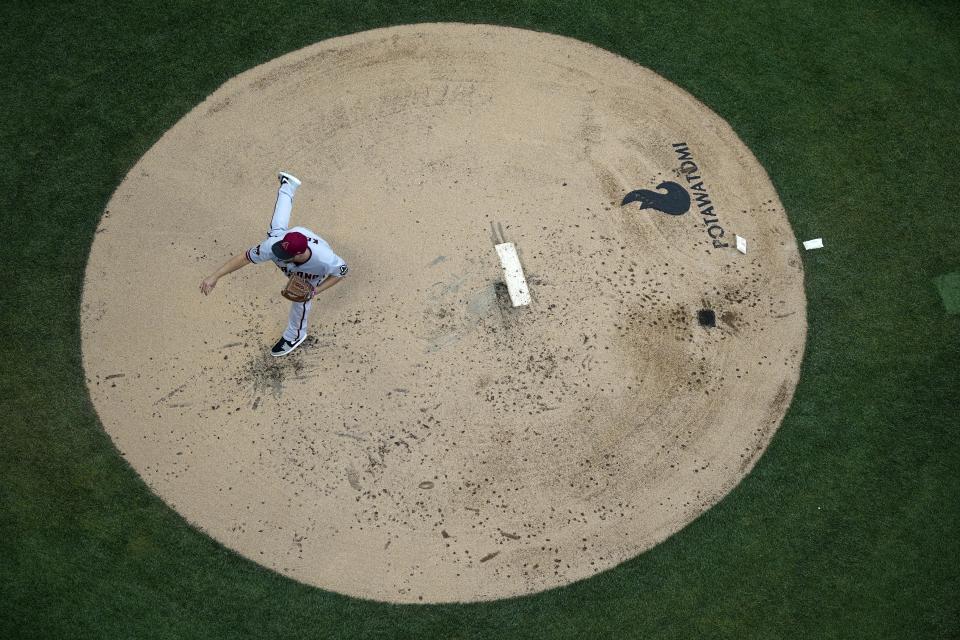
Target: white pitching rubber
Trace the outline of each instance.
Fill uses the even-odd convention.
[[[745,254],[747,253],[747,240],[739,235],[735,235],[736,243],[736,248],[740,253]]]
[[[803,244],[804,248],[807,250],[823,248],[824,244],[822,238],[811,239],[813,240],[804,241]]]
[[[524,306],[528,305],[531,301],[528,288],[514,243],[503,243],[495,245],[503,270],[506,283],[513,307]]]

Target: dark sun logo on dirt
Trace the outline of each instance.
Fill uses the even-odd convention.
[[[656,190],[641,189],[632,191],[623,198],[620,206],[624,206],[630,203],[639,201],[641,209],[650,208],[671,215],[681,215],[689,211],[691,200],[688,192],[679,184],[669,181],[665,181],[656,186]],[[660,191],[667,191],[661,194]]]
[[[623,198],[621,207],[638,200],[641,204],[640,209],[649,208],[671,215],[677,216],[685,214],[690,208],[694,199],[713,248],[719,249],[729,247],[728,243],[724,241],[725,231],[721,223],[717,207],[710,197],[699,167],[694,160],[693,153],[685,141],[670,144],[680,163],[676,171],[677,175],[684,177],[687,183],[684,187],[673,181],[664,181],[657,185],[656,190],[641,189],[632,191]]]

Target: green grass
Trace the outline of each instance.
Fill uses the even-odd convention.
[[[4,417],[0,455],[0,638],[693,638],[943,638],[960,636],[960,432],[960,316],[946,314],[933,280],[960,267],[960,178],[960,15],[953,2],[759,2],[728,3],[656,2],[294,2],[229,4],[224,2],[76,3],[57,7],[8,1],[0,5],[0,210],[7,236],[0,303],[0,411]],[[693,93],[729,121],[765,165],[780,193],[798,238],[825,237],[827,248],[804,254],[810,331],[802,378],[784,424],[752,474],[725,500],[667,542],[618,568],[569,587],[515,600],[460,606],[392,606],[351,599],[294,583],[238,557],[194,530],[150,493],[115,451],[87,399],[79,347],[79,306],[86,256],[101,211],[128,169],[161,134],[222,82],[249,67],[327,37],[393,24],[449,20],[505,24],[563,34],[597,44],[656,70]],[[40,282],[57,283],[55,291],[36,293]]]

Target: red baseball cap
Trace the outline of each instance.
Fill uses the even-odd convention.
[[[281,260],[287,260],[307,250],[308,242],[306,236],[298,232],[288,232],[281,240],[272,245],[272,251],[277,258]]]

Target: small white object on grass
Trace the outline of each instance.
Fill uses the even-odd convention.
[[[803,244],[804,248],[807,250],[822,248],[824,247],[822,238],[811,239],[813,240],[804,241]]]
[[[502,243],[495,246],[504,273],[504,277],[513,307],[524,306],[530,303],[530,295],[516,249],[513,243]]]
[[[747,243],[746,239],[738,235],[735,235],[736,243],[736,248],[740,253],[745,254],[747,253]]]

